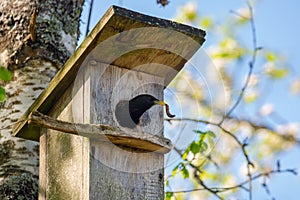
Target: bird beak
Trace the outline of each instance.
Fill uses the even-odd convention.
[[[165,102],[161,101],[157,100],[159,101],[155,101],[154,100],[155,104],[163,106],[167,105],[166,104]]]
[[[176,116],[172,114],[169,112],[169,105],[166,103],[162,101],[158,100],[153,102],[158,105],[165,106],[166,108],[166,113],[168,117],[173,118]]]

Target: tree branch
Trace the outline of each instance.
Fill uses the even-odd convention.
[[[244,95],[245,91],[248,86],[250,79],[250,78],[252,74],[256,59],[257,51],[261,49],[257,47],[256,31],[253,14],[253,9],[249,1],[247,3],[250,13],[250,18],[249,18],[251,26],[252,34],[253,52],[251,61],[249,63],[249,71],[246,80],[242,89],[241,90],[240,94],[235,103],[232,107],[227,113],[220,123],[221,124],[223,123],[226,117],[226,116],[230,116],[231,114],[237,107],[240,103]],[[250,166],[254,167],[253,163],[250,162],[247,152],[245,150],[245,146],[243,143],[242,147],[243,153],[247,161],[247,169],[249,181],[249,200],[252,200],[252,179]],[[233,136],[230,134],[229,134],[229,135]]]
[[[175,118],[171,119],[166,120],[170,122],[175,121],[189,121],[199,123],[209,124],[215,126],[219,128],[224,132],[227,134],[236,141],[236,142],[241,148],[245,158],[246,158],[247,163],[251,166],[254,167],[254,165],[250,160],[245,148],[247,145],[247,144],[240,142],[238,138],[232,133],[223,127],[222,124],[208,121],[206,120],[202,120],[190,118]]]
[[[230,136],[240,147],[246,160],[247,164],[247,172],[249,187],[248,191],[249,193],[249,199],[252,200],[252,178],[251,171],[250,167],[254,167],[254,164],[251,162],[247,152],[246,149],[247,144],[245,143],[240,142],[238,138],[232,133],[226,129],[222,126],[222,123],[216,123],[204,120],[200,120],[188,118],[175,118],[167,120],[170,122],[173,121],[190,121],[194,122],[199,123],[209,124],[217,127]],[[205,184],[203,184],[203,181],[198,179],[198,183],[205,188],[206,188]],[[223,199],[217,195],[218,191],[208,190],[210,192],[216,195],[220,198]],[[200,174],[200,169],[199,171],[198,167],[194,166],[190,163],[189,165],[195,169],[198,169]],[[178,151],[177,151],[178,153],[180,152]]]
[[[82,136],[96,139],[100,141],[108,142],[112,142],[114,144],[137,149],[145,151],[155,151],[159,153],[164,153],[169,152],[172,148],[172,144],[169,139],[141,132],[137,132],[130,129],[122,130],[117,127],[113,127],[109,125],[97,124],[89,124],[73,123],[57,120],[53,118],[42,114],[37,111],[33,111],[28,118],[28,124],[34,125],[63,132]]]
[[[86,32],[85,36],[87,36],[90,30],[90,23],[91,17],[93,6],[93,1],[95,0],[91,0],[90,5],[88,16],[88,18]]]
[[[224,123],[223,122],[226,117],[226,116],[230,116],[240,103],[244,95],[245,91],[248,86],[253,70],[256,60],[256,56],[258,51],[262,48],[257,46],[256,29],[253,14],[253,9],[250,3],[248,1],[248,7],[250,11],[250,16],[249,20],[250,20],[252,34],[253,52],[251,61],[249,63],[249,69],[248,74],[246,80],[236,101],[232,107],[229,110],[220,123]],[[239,16],[241,15],[236,15]]]
[[[294,175],[296,175],[298,174],[296,170],[297,169],[287,169],[279,170],[281,169],[277,169],[275,170],[271,170],[267,172],[261,173],[258,174],[252,177],[252,181],[256,180],[262,177],[268,177],[271,175],[281,173],[290,173]],[[232,190],[239,188],[241,188],[247,191],[248,192],[249,190],[243,186],[247,184],[248,184],[249,180],[246,180],[234,186],[226,187],[211,187],[210,190],[211,190],[218,193],[222,193],[227,191]],[[196,191],[206,190],[206,188],[197,188],[195,189],[186,190],[172,191],[174,193],[188,193]]]
[[[221,200],[223,200],[223,198],[222,197],[218,195],[218,191],[215,191],[213,190],[205,184],[203,180],[201,179],[199,175],[202,173],[200,169],[196,166],[193,164],[189,162],[188,165],[192,167],[195,171],[194,172],[194,177],[197,181],[203,188],[202,189],[207,191],[214,195],[216,197]],[[181,152],[176,147],[172,148],[182,157],[183,156]]]

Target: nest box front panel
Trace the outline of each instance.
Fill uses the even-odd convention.
[[[86,68],[83,70],[84,78],[83,85],[84,83],[84,93],[82,102],[83,102],[85,123],[100,124],[106,124],[119,127],[127,132],[129,128],[121,126],[116,118],[116,106],[121,101],[127,101],[141,94],[148,94],[160,100],[163,100],[164,79],[160,77],[136,71],[118,67],[94,61],[90,61]],[[139,124],[135,127],[133,129],[147,133],[162,136],[163,128],[163,106],[153,106],[141,116]]]

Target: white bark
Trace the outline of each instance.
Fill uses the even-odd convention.
[[[14,71],[14,80],[8,83],[5,87],[8,97],[0,111],[1,130],[0,145],[9,144],[11,148],[2,148],[6,153],[0,151],[0,180],[9,175],[14,174],[18,174],[24,172],[29,172],[38,177],[38,143],[21,139],[11,136],[12,125],[16,122],[43,90],[47,85],[57,70],[51,63],[43,61],[31,60],[25,67]]]
[[[79,21],[83,0],[66,0],[62,1],[56,0],[43,1],[21,0],[17,1],[5,0],[0,0],[0,65],[4,66],[11,70],[13,74],[13,80],[7,83],[5,87],[7,94],[7,99],[5,103],[0,103],[0,199],[13,199],[17,198],[30,199],[35,199],[37,196],[37,182],[31,178],[33,177],[37,180],[39,171],[38,166],[39,152],[38,143],[11,136],[12,126],[23,114],[48,84],[57,71],[71,55],[74,51],[79,31]],[[32,13],[36,8],[38,11],[36,16],[34,36],[35,34],[35,40],[30,39],[29,34],[29,27],[33,18]]]

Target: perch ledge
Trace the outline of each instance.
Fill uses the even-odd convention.
[[[130,131],[130,134],[118,128],[107,125],[99,124],[88,124],[72,123],[54,119],[37,111],[34,111],[30,113],[28,120],[28,124],[59,131],[76,135],[80,135],[86,137],[96,139],[100,141],[112,142],[113,144],[118,145],[122,147],[128,147],[136,150],[149,152],[168,153],[172,148],[172,144],[170,140],[166,138],[160,137],[154,135],[138,132]]]

